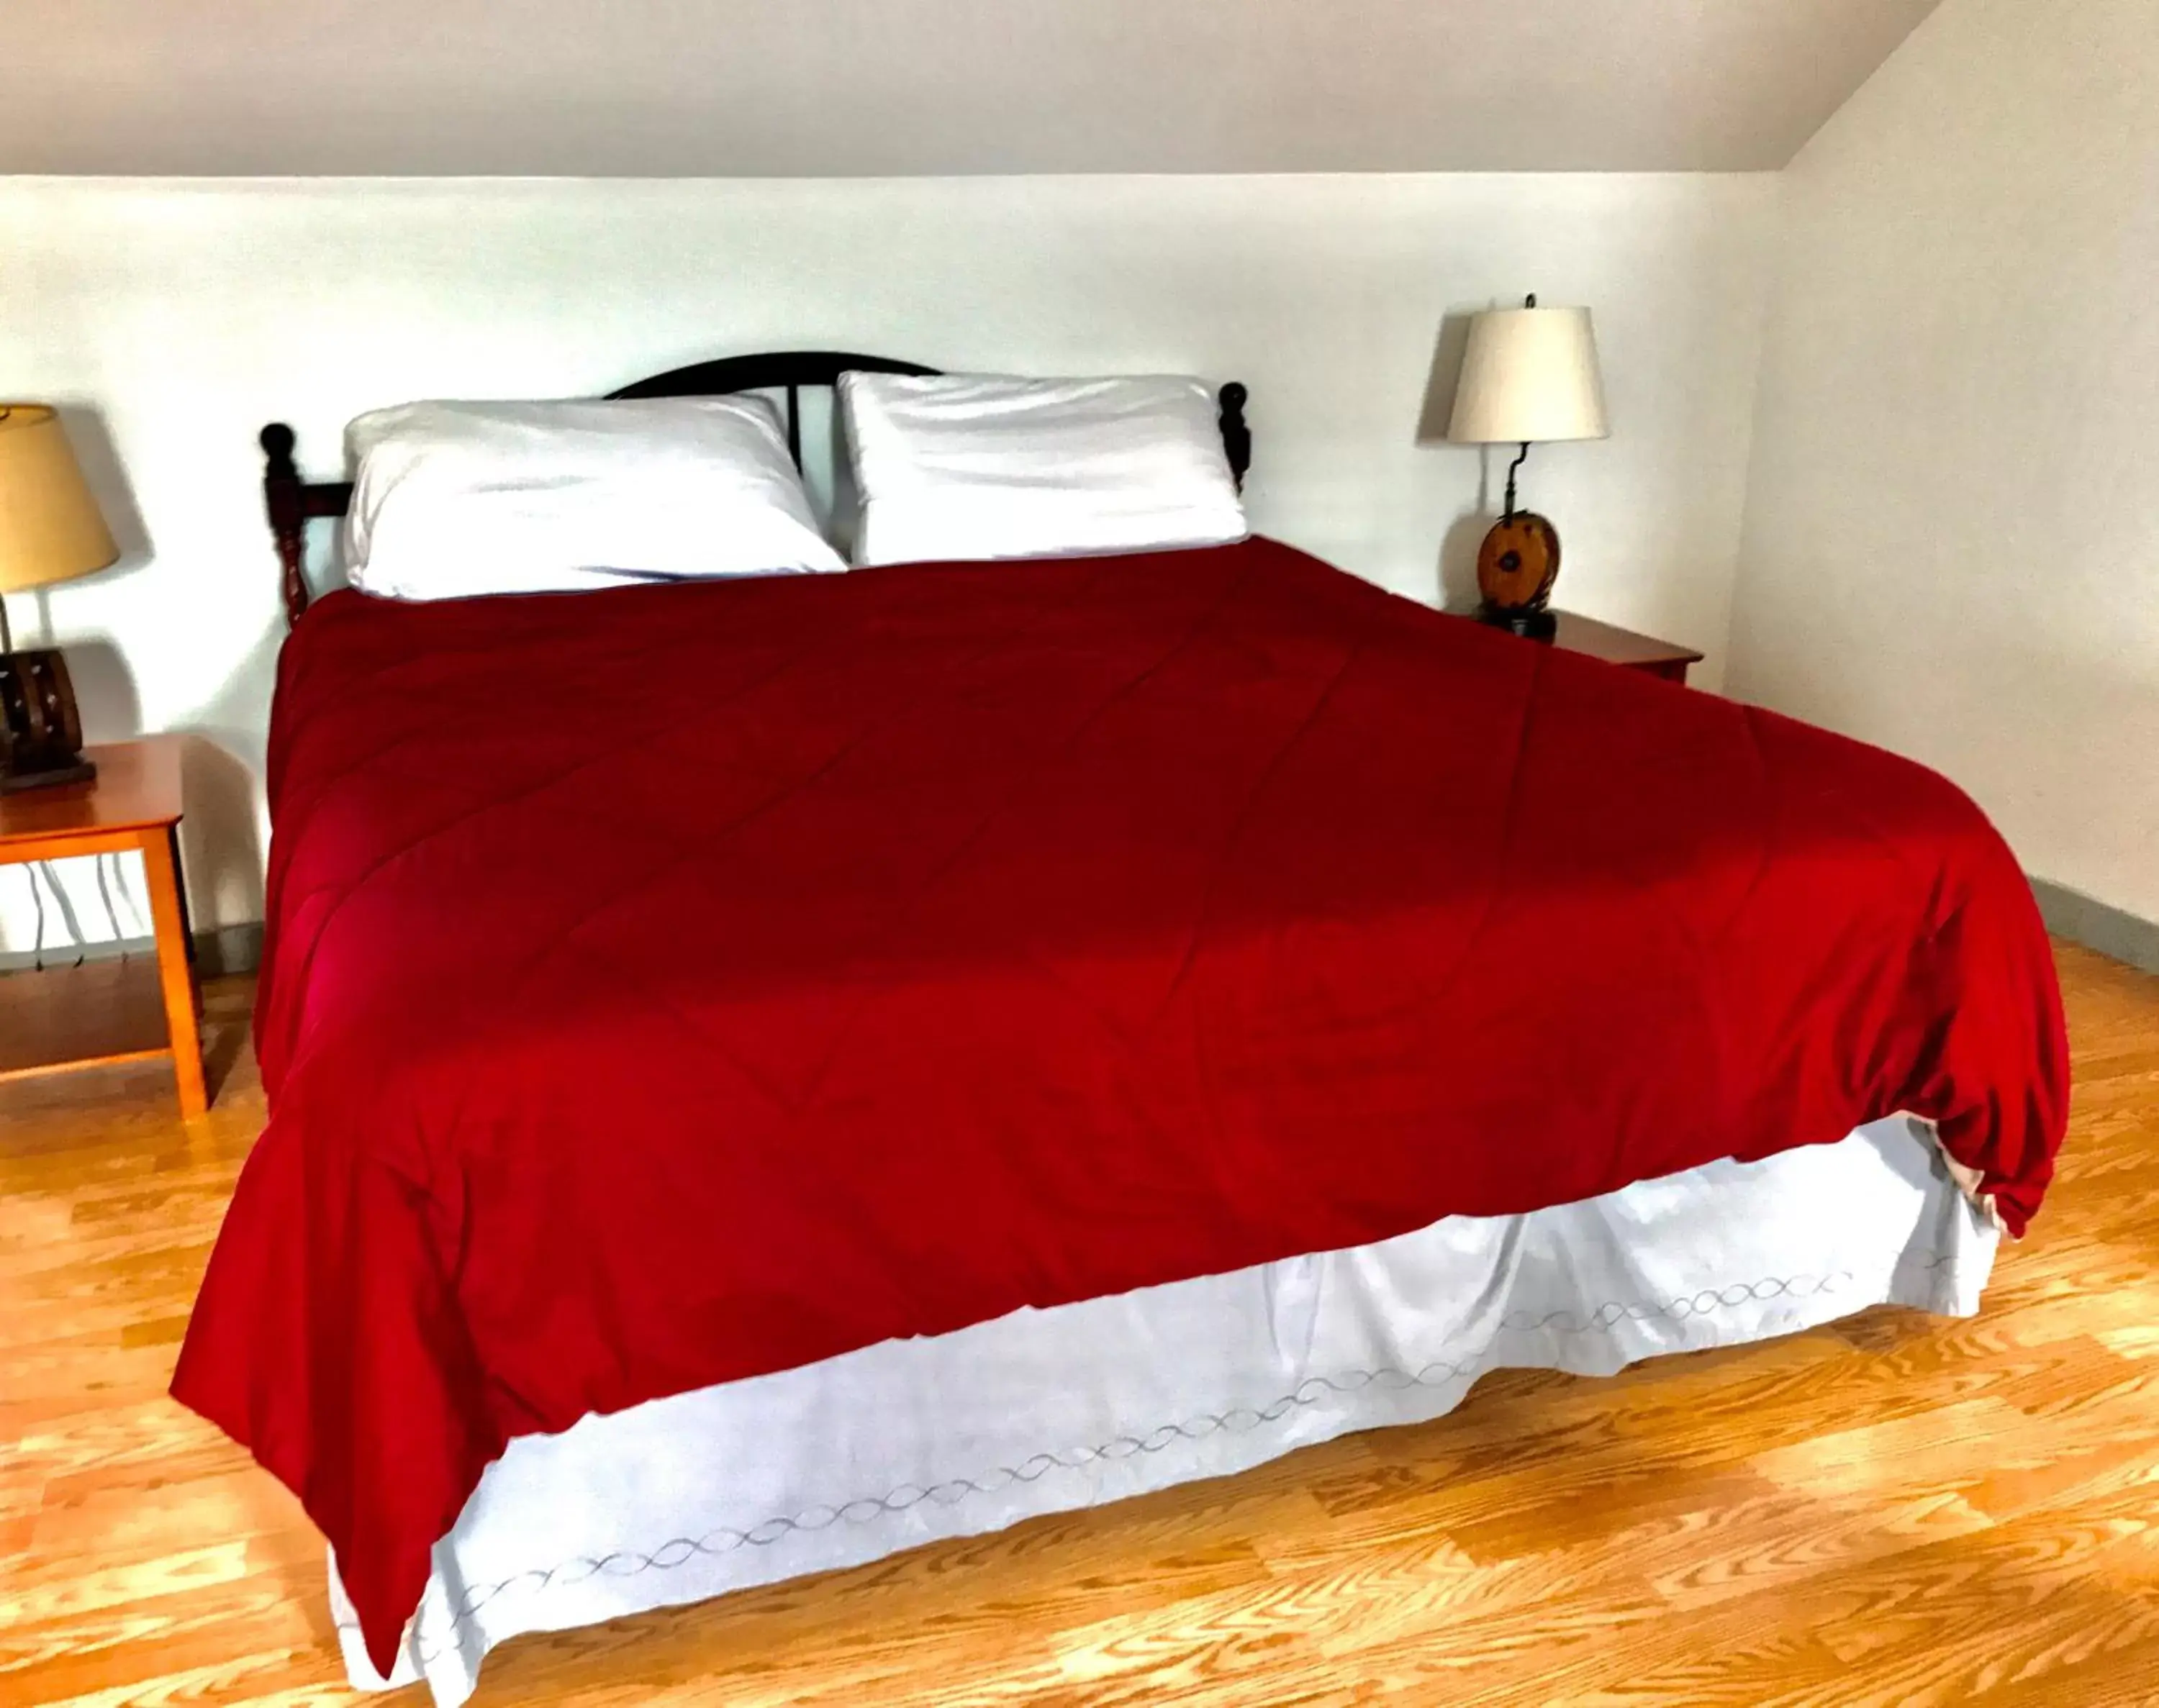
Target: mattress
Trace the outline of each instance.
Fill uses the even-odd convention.
[[[511,1441],[433,1555],[433,1571],[388,1682],[372,1666],[332,1562],[331,1593],[349,1673],[365,1689],[426,1680],[441,1708],[464,1701],[489,1649],[520,1633],[566,1628],[878,1558],[909,1547],[1239,1471],[1350,1431],[1428,1420],[1453,1409],[1485,1370],[1525,1366],[1603,1375],[1639,1359],[1788,1333],[1886,1302],[1959,1317],[1975,1312],[2000,1236],[1956,1185],[1923,1123],[1900,1118],[1872,1124],[1837,1143],[1786,1152],[1752,1164],[1724,1160],[1577,1203],[1505,1217],[1452,1217],[1395,1240],[1003,1317],[935,1338],[888,1342],[795,1369],[714,1385]]]

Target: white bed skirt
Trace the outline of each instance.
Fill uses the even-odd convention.
[[[1720,1162],[1588,1201],[1515,1217],[1450,1219],[1400,1239],[1042,1311],[1028,1310],[942,1337],[891,1342],[800,1369],[696,1390],[510,1443],[434,1553],[434,1571],[391,1680],[374,1672],[332,1561],[330,1591],[349,1676],[362,1689],[427,1681],[442,1708],[466,1700],[487,1650],[519,1633],[567,1628],[877,1558],[924,1543],[1238,1471],[1354,1430],[1432,1419],[1455,1407],[1482,1372],[1504,1366],[1608,1374],[1642,1358],[1779,1336],[1887,1302],[1953,1316],[1975,1313],[2000,1237],[1952,1181],[1924,1125],[1899,1118],[1753,1165]]]

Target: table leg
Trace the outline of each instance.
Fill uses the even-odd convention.
[[[153,919],[158,960],[182,1115],[191,1118],[205,1114],[209,1107],[198,1019],[199,993],[189,943],[173,840],[162,829],[144,835],[142,849]]]

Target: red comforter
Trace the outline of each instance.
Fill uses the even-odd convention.
[[[1581,1198],[1727,1156],[1753,1159],[1905,1109],[1931,1118],[2017,1232],[2038,1206],[2065,1119],[2066,1051],[2050,950],[2017,865],[1970,801],[1926,769],[1811,727],[1439,616],[1271,541],[1166,556],[944,567],[404,607],[340,593],[309,612],[283,652],[269,765],[275,830],[256,1036],[272,1116],[244,1171],[189,1329],[173,1388],[293,1487],[328,1537],[384,1671],[441,1536],[507,1438],[676,1392],[999,1315],[1395,1235],[1452,1213],[1497,1214]]]

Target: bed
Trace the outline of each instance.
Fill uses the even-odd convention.
[[[246,1167],[189,1328],[173,1387],[295,1490],[334,1549],[331,1594],[356,1683],[427,1680],[442,1703],[462,1701],[489,1645],[1242,1467],[1341,1431],[1437,1416],[1500,1364],[1607,1371],[1642,1357],[1791,1331],[1881,1302],[1970,1313],[2002,1233],[2020,1236],[2043,1199],[2066,1116],[2066,1051],[2049,949],[2022,872],[1975,806],[1923,768],[1789,720],[1546,650],[1399,599],[1279,543],[400,606],[340,591],[306,608],[298,534],[345,494],[301,483],[275,431],[269,490],[296,624],[281,662],[269,763],[274,836],[256,1036],[272,1118]],[[780,384],[798,449],[795,391],[869,359],[834,356],[711,365],[642,383],[646,394]],[[1222,405],[1231,463],[1250,455],[1239,391]]]

